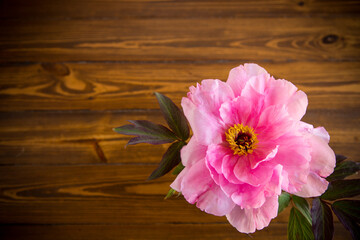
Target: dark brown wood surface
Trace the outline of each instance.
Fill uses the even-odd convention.
[[[265,229],[249,235],[239,233],[227,223],[225,218],[205,214],[181,197],[168,200],[163,199],[174,177],[170,175],[155,181],[144,181],[159,161],[167,146],[144,145],[124,147],[129,138],[113,132],[111,128],[125,124],[127,119],[144,119],[163,123],[153,92],[158,91],[171,97],[178,105],[190,86],[208,78],[226,79],[230,69],[246,62],[256,62],[277,78],[286,78],[308,94],[309,106],[304,120],[316,126],[325,126],[331,136],[330,146],[338,153],[346,155],[353,160],[359,160],[360,154],[360,1],[332,0],[217,1],[201,0],[194,1],[108,0],[2,0],[0,7],[0,239],[286,239],[288,210],[282,213]],[[336,219],[334,239],[349,239],[350,235]]]

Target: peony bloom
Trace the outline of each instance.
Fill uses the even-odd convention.
[[[313,197],[321,195],[327,188],[328,183],[324,178],[332,173],[335,166],[335,154],[329,146],[329,135],[323,127],[315,128],[311,125],[300,121],[306,111],[308,102],[306,94],[299,90],[291,83],[285,80],[276,80],[268,74],[266,70],[255,64],[246,64],[231,70],[227,82],[216,80],[204,80],[195,87],[191,87],[187,97],[182,99],[181,105],[193,131],[193,135],[189,142],[181,151],[181,159],[185,168],[176,178],[171,187],[182,194],[189,203],[194,204],[203,211],[219,216],[226,216],[229,222],[240,232],[250,233],[268,226],[271,219],[277,216],[278,206],[278,198],[282,190],[303,197]]]

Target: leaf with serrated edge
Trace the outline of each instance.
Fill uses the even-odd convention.
[[[287,232],[288,240],[313,240],[314,236],[311,229],[311,225],[308,221],[300,211],[294,207],[290,210],[290,215],[289,219]]]
[[[312,222],[310,212],[309,206],[306,200],[303,198],[293,195],[292,198],[294,203],[296,207],[306,219],[311,226],[311,224]]]
[[[334,171],[330,176],[326,178],[328,182],[329,181],[340,180],[355,173],[360,170],[360,163],[352,161],[344,161],[339,163],[338,163],[334,170]]]
[[[338,218],[339,220],[344,226],[351,234],[353,239],[355,240],[360,239],[360,235],[359,216],[359,201],[353,200],[341,200],[343,201],[338,201],[334,203],[333,202],[332,209],[333,211]],[[355,210],[355,213],[352,213],[352,210]]]
[[[314,235],[315,240],[326,240],[331,239],[333,238],[334,230],[332,212],[329,206],[321,200],[318,198],[314,198],[312,202],[311,214],[312,220],[312,228]]]
[[[159,93],[155,92],[155,94],[159,103],[161,111],[170,128],[174,131],[177,136],[184,141],[188,139],[189,137],[190,130],[188,125],[187,120],[183,113],[171,100],[171,99]]]
[[[283,193],[279,196],[278,201],[279,203],[278,214],[284,210],[289,204],[291,199],[290,194],[289,194],[286,192],[281,192]]]
[[[161,161],[157,169],[155,169],[149,177],[148,180],[152,180],[160,177],[166,174],[167,173],[177,165],[178,165],[181,160],[180,157],[180,152],[181,148],[186,144],[183,142],[174,142],[168,149],[163,156]]]
[[[338,180],[334,181],[329,184],[328,188],[323,195],[320,196],[321,199],[330,200],[335,200],[343,198],[348,198],[356,196],[360,194],[360,179],[352,179],[350,180]]]

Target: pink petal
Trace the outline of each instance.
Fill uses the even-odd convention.
[[[219,122],[219,118],[215,116],[211,113],[207,111],[206,107],[202,106],[198,107],[192,102],[187,98],[182,98],[182,106],[186,117],[189,122],[195,137],[198,143],[204,145],[208,145],[212,143],[218,143],[222,142],[223,128],[223,123]]]
[[[183,180],[184,177],[186,176],[189,169],[189,167],[185,167],[177,176],[175,180],[171,183],[170,187],[176,191],[179,192],[181,192],[181,184]]]
[[[256,126],[258,119],[257,113],[253,110],[252,106],[252,102],[251,102],[246,98],[239,96],[233,100],[225,103],[221,105],[220,111],[220,115],[225,124],[230,127],[236,124],[241,124],[252,127],[252,128],[256,127]]]
[[[198,142],[197,141],[195,137],[192,137],[186,146],[184,146],[181,150],[181,160],[183,165],[186,166],[190,166],[200,160],[202,160],[204,159],[206,155],[207,147],[203,145],[202,145]]]
[[[181,192],[184,196],[187,201],[192,204],[196,202],[198,200],[199,196],[210,189],[210,188],[214,183],[214,182],[211,177],[209,171],[205,165],[205,161],[198,161],[193,165],[188,168],[187,166],[182,172],[187,169],[187,173],[183,176],[181,184]]]
[[[191,87],[187,98],[183,98],[181,103],[185,115],[189,122],[194,134],[198,142],[207,145],[214,143],[218,143],[222,141],[223,128],[223,124],[220,119],[219,114],[220,116],[219,109],[221,104],[234,98],[234,94],[229,85],[219,80],[203,80],[201,84],[198,84],[197,87]]]
[[[235,94],[235,96],[239,96],[246,83],[251,77],[256,76],[262,74],[267,74],[266,70],[256,64],[244,64],[232,69],[229,74],[227,82],[232,88]]]
[[[282,79],[276,80],[272,78],[268,81],[267,90],[266,100],[267,105],[286,105],[290,116],[295,120],[300,120],[303,116],[305,114],[308,103],[307,97],[305,93],[301,91],[297,91],[297,87],[290,82]]]
[[[214,185],[207,191],[200,196],[197,203],[197,207],[206,212],[217,216],[223,216],[227,214],[233,209],[235,205],[231,198],[227,197],[221,189],[221,188],[214,183]]]
[[[327,143],[329,143],[330,139],[330,136],[324,127],[318,127],[314,129],[312,129],[312,133],[317,136],[322,138]]]
[[[234,173],[237,178],[242,182],[256,187],[267,183],[269,180],[272,174],[272,166],[263,165],[258,167],[259,168],[252,169],[250,163],[248,159],[254,156],[254,154],[250,154],[248,155],[238,159],[239,160],[235,166],[234,169]]]
[[[291,193],[301,190],[302,185],[306,183],[308,174],[309,174],[311,157],[310,153],[311,149],[306,140],[302,135],[292,135],[289,133],[276,140],[276,144],[278,144],[279,148],[276,156],[273,161],[274,164],[281,164],[283,167],[283,173],[282,175],[284,179],[283,189],[284,190]]]
[[[298,196],[306,198],[311,197],[316,197],[322,195],[327,189],[329,183],[323,178],[322,178],[317,174],[313,172],[310,172],[307,179],[307,183],[302,187],[301,191],[295,192],[294,194]]]
[[[277,105],[273,105],[264,109],[261,114],[259,118],[258,124],[255,130],[255,133],[259,134],[258,138],[259,142],[273,141],[285,134],[289,132],[293,132],[297,131],[296,126],[292,120],[290,119],[285,107]]]
[[[306,94],[302,91],[297,91],[289,100],[287,106],[289,114],[294,120],[299,120],[305,115],[308,104],[308,99]]]
[[[265,203],[261,207],[254,209],[243,209],[239,206],[235,206],[231,212],[226,215],[228,220],[230,224],[236,228],[239,232],[246,233],[252,233],[256,231],[256,230],[260,230],[269,225],[270,221],[277,216],[278,207],[278,203],[277,196],[271,197],[266,199]]]
[[[226,83],[220,80],[215,80],[210,79],[204,80],[199,85],[198,83],[196,88],[192,87],[190,90],[192,91],[188,94],[188,98],[198,107],[202,106],[206,107],[209,112],[214,114],[214,115],[218,116],[218,111],[221,105],[221,104],[234,98],[234,94],[230,86]]]
[[[335,167],[336,161],[335,155],[334,151],[330,148],[327,142],[324,138],[320,137],[319,136],[310,134],[310,135],[308,140],[311,147],[311,155],[310,170],[314,172],[323,177],[326,177],[330,175],[333,171]]]
[[[281,188],[283,179],[282,174],[282,172],[283,166],[279,164],[274,168],[273,173],[273,174],[269,182],[266,186],[265,191],[265,195],[268,197],[277,195],[277,196],[281,194]]]
[[[276,155],[279,147],[279,145],[278,145],[274,147],[273,144],[269,143],[269,144],[260,143],[251,155],[249,155],[249,160],[251,169],[254,169],[258,167],[261,163],[269,161],[275,158]]]
[[[220,184],[220,182],[219,178],[229,177],[228,176],[229,174],[232,179],[228,180],[231,182],[236,181],[233,183],[240,183],[238,179],[234,176],[233,171],[233,167],[236,163],[237,159],[237,157],[232,155],[232,150],[228,148],[221,145],[214,145],[216,144],[208,146],[208,150],[206,156],[206,164],[215,183]],[[236,162],[231,166],[232,163],[228,161],[232,160]],[[224,164],[229,164],[230,165],[225,165],[227,167],[225,168],[224,168]]]
[[[179,174],[175,180],[171,185],[172,188],[177,191],[182,193],[187,201],[192,204],[197,202],[197,207],[206,212],[212,214],[219,216],[223,216],[230,212],[235,205],[233,202],[210,177],[209,170],[206,168],[204,160],[197,162],[190,166],[185,167],[183,171]]]

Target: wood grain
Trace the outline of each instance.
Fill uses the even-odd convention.
[[[98,166],[84,165],[80,166],[4,166],[0,167],[0,181],[1,185],[0,198],[0,223],[23,224],[136,224],[159,223],[223,223],[227,222],[225,217],[217,217],[201,211],[193,205],[186,202],[182,197],[169,199],[165,201],[164,197],[169,189],[170,183],[174,180],[174,176],[170,175],[154,181],[145,181],[153,170],[154,166],[129,166],[107,165]],[[287,222],[288,212],[276,218],[273,222]]]
[[[209,19],[196,19],[196,23],[191,19],[131,19],[71,20],[67,21],[49,20],[3,20],[0,29],[3,34],[0,37],[0,62],[95,61],[213,61],[225,60],[252,61],[295,61],[306,60],[317,61],[325,60],[329,61],[340,60],[352,61],[359,60],[360,52],[357,46],[360,22],[353,18],[241,18],[240,23],[238,19]]]
[[[256,239],[279,240],[286,239],[286,232],[287,224],[273,223],[269,227],[251,234],[241,234],[229,225],[224,223],[210,224],[150,224],[142,226],[139,232],[139,225],[51,225],[41,226],[43,225],[0,226],[0,238],[2,231],[4,236],[3,240],[13,240],[8,236],[12,236],[18,240],[47,239],[52,239],[56,240],[65,239],[86,239],[90,240],[101,239],[107,240],[108,239],[177,239],[181,240],[189,238],[189,231],[192,239],[202,239],[207,240],[216,239],[230,239],[247,240]],[[350,234],[339,224],[335,224],[335,229],[334,240],[351,239]]]
[[[360,10],[358,2],[352,0],[334,1],[300,1],[278,0],[268,1],[264,0],[256,1],[236,1],[232,0],[220,1],[206,1],[202,0],[194,1],[151,1],[147,0],[143,1],[129,1],[107,0],[108,1],[94,0],[83,1],[59,0],[46,1],[40,0],[34,0],[30,2],[25,0],[3,0],[0,6],[0,18],[11,18],[32,19],[36,18],[45,19],[64,19],[113,18],[229,18],[252,17],[297,17],[302,16],[306,17],[315,16],[327,17],[357,15]],[[25,6],[19,9],[19,5]]]
[[[129,111],[109,112],[82,111],[52,112],[47,111],[31,112],[0,112],[0,160],[0,164],[5,165],[31,164],[54,165],[96,163],[94,164],[109,163],[136,164],[142,163],[149,164],[157,164],[160,160],[168,145],[152,145],[142,144],[125,148],[126,143],[131,137],[117,134],[111,128],[127,124],[127,120],[148,120],[166,125],[159,111]],[[331,136],[330,144],[336,153],[344,154],[354,160],[359,159],[360,155],[359,145],[360,133],[358,126],[360,119],[360,112],[351,109],[335,110],[329,110],[309,109],[303,120],[316,126],[324,126],[329,132]],[[343,123],[346,118],[346,124]]]
[[[309,101],[308,111],[303,120],[317,126],[325,126],[331,136],[330,144],[334,151],[348,156],[353,160],[359,160],[360,118],[360,38],[360,1],[284,0],[265,1],[211,0],[163,0],[159,1],[147,0],[126,1],[122,0],[31,0],[2,0],[0,4],[0,144],[0,239],[250,239],[286,239],[286,227],[290,209],[286,209],[267,228],[250,235],[241,234],[228,224],[226,218],[209,215],[188,203],[181,197],[162,200],[175,176],[170,174],[156,181],[145,181],[159,161],[167,146],[137,145],[123,149],[129,137],[114,133],[111,128],[125,124],[128,119],[143,119],[163,123],[153,92],[158,91],[171,97],[178,105],[190,86],[204,79],[215,78],[226,81],[229,69],[246,62],[257,62],[277,78],[285,78],[307,93]],[[349,239],[349,233],[335,220],[335,239]]]
[[[175,102],[179,104],[182,97],[186,96],[189,87],[204,79],[215,78],[226,81],[229,71],[234,67],[238,66],[241,62],[234,63],[219,63],[215,64],[199,63],[195,64],[173,63],[166,64],[98,63],[52,63],[21,65],[0,65],[0,110],[4,111],[11,110],[57,110],[78,109],[101,110],[139,109],[158,109],[158,104],[152,92],[160,92],[170,97]],[[347,108],[356,110],[360,108],[360,62],[293,62],[291,63],[262,63],[269,73],[278,78],[284,78],[292,82],[300,89],[306,92],[309,98],[309,109],[342,109]]]

